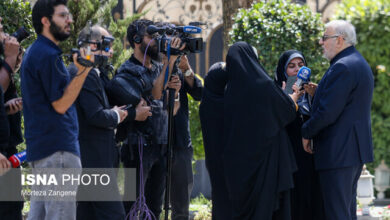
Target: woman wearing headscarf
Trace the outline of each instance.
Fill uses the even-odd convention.
[[[291,193],[292,215],[292,220],[319,220],[323,219],[324,215],[322,208],[322,201],[317,174],[316,173],[314,167],[313,155],[305,152],[302,146],[301,126],[310,117],[310,105],[311,97],[306,92],[298,101],[297,103],[299,107],[294,121],[287,125],[286,129],[292,145],[298,169],[294,174],[294,188]],[[275,75],[275,81],[279,86],[283,86],[283,82],[291,81],[288,78],[295,79],[299,70],[302,66],[307,66],[306,60],[304,56],[300,51],[292,50],[285,51],[280,57]]]
[[[238,42],[231,46],[226,57],[226,68],[228,75],[228,81],[224,99],[224,121],[226,146],[223,156],[224,168],[229,196],[232,203],[232,218],[239,220],[262,220],[281,219],[286,220],[291,219],[289,191],[293,188],[293,173],[296,169],[293,151],[285,127],[295,119],[297,107],[295,101],[299,98],[299,93],[295,93],[290,97],[281,90],[268,75],[260,64],[253,48],[247,42]]]
[[[212,203],[212,220],[227,220],[232,219],[231,208],[231,204],[226,187],[225,177],[222,162],[222,154],[225,147],[224,140],[224,132],[223,128],[224,118],[224,93],[228,77],[225,68],[225,63],[219,62],[211,66],[204,80],[204,87],[202,97],[202,101],[199,107],[199,112],[202,130],[205,153],[205,160],[207,169],[209,173],[211,183]]]

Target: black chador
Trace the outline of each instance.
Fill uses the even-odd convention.
[[[212,65],[205,79],[202,97],[202,101],[199,107],[199,111],[202,129],[203,138],[205,153],[205,158],[206,166],[210,176],[212,191],[212,220],[227,220],[232,219],[231,208],[231,203],[228,196],[223,166],[221,162],[223,152],[225,147],[224,140],[225,140],[223,127],[224,119],[224,93],[227,80],[227,73],[225,70],[225,64],[221,62]]]
[[[289,191],[293,186],[293,173],[296,169],[295,160],[285,126],[294,120],[296,116],[296,107],[292,99],[281,90],[267,74],[258,61],[252,46],[244,42],[239,42],[231,46],[226,57],[226,68],[228,75],[228,81],[225,93],[224,108],[224,119],[226,147],[223,157],[224,168],[229,196],[232,202],[233,219],[242,220],[262,220],[281,219],[286,220],[291,218],[289,201],[290,197]]]

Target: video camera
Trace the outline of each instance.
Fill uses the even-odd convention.
[[[193,22],[186,26],[175,26],[170,24],[160,27],[153,25],[149,25],[145,31],[150,35],[158,33],[160,35],[155,38],[158,43],[159,51],[163,53],[167,53],[166,43],[173,37],[177,37],[181,39],[182,43],[186,43],[186,47],[181,51],[175,49],[171,49],[171,54],[173,55],[193,53],[198,53],[202,52],[203,48],[203,38],[195,38],[190,35],[194,34],[198,34],[202,32],[202,29],[198,26],[203,24],[199,22]]]
[[[91,50],[89,44],[96,44],[97,46],[97,50],[95,51],[103,51],[107,52],[110,50],[112,42],[115,40],[113,37],[109,37],[103,36],[102,37],[101,41],[93,41],[91,40],[92,30],[91,23],[89,23],[89,34],[88,34],[86,39],[79,39],[77,43],[79,48],[83,47],[83,45],[87,44],[87,50],[89,54]],[[100,55],[96,54],[94,56],[94,62],[92,62],[88,59],[83,59],[80,55],[80,51],[76,48],[72,48],[71,51],[71,55],[75,53],[78,53],[77,62],[86,67],[104,67],[108,65],[108,57],[104,55]],[[73,59],[72,56],[69,56],[69,61],[73,63]],[[87,58],[88,58],[88,54],[87,53]]]
[[[21,26],[23,27],[21,27],[15,32],[10,36],[12,36],[16,38],[19,43],[20,43],[25,39],[30,36],[30,33],[24,28],[26,27]]]

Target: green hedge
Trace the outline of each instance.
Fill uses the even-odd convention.
[[[11,34],[15,32],[19,27],[24,26],[28,31],[31,35],[27,40],[23,41],[22,46],[27,47],[35,40],[36,36],[35,32],[32,25],[31,6],[28,1],[18,0],[0,0],[0,15],[3,19],[1,23],[5,32]]]
[[[313,13],[307,5],[302,5],[294,3],[288,0],[271,0],[266,2],[260,2],[253,4],[251,8],[247,9],[241,9],[236,16],[232,31],[230,32],[231,42],[241,41],[245,41],[256,47],[259,52],[259,59],[269,74],[274,73],[276,68],[279,57],[284,50],[295,49],[303,52],[308,62],[308,66],[312,69],[313,81],[319,81],[326,69],[328,65],[326,61],[322,56],[322,50],[318,42],[321,35],[324,29],[320,14]]]

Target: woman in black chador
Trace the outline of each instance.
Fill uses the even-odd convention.
[[[204,81],[204,87],[202,97],[202,101],[199,107],[199,112],[202,129],[203,138],[205,153],[205,160],[207,169],[210,176],[212,191],[212,220],[228,220],[232,219],[231,208],[231,203],[228,196],[223,166],[221,162],[223,152],[225,147],[224,140],[225,140],[223,127],[224,119],[224,93],[228,77],[225,68],[225,63],[220,62],[211,66]]]
[[[224,108],[224,119],[226,147],[223,156],[224,168],[229,196],[232,203],[232,215],[235,220],[265,220],[280,219],[287,220],[291,219],[290,200],[290,191],[293,186],[293,173],[296,169],[293,151],[285,127],[295,119],[297,106],[293,100],[298,100],[299,93],[295,93],[289,97],[274,82],[259,63],[254,50],[248,43],[239,42],[231,46],[226,57],[226,68],[228,75],[228,81],[225,93]]]
[[[319,220],[323,219],[324,215],[322,208],[322,201],[318,178],[314,169],[313,155],[304,151],[302,143],[301,127],[305,121],[309,118],[310,110],[310,103],[311,97],[306,93],[297,102],[299,108],[294,121],[287,125],[286,129],[293,147],[293,149],[296,160],[298,171],[294,173],[294,188],[291,193],[292,215],[292,220]],[[280,56],[275,76],[275,82],[282,87],[283,82],[287,82],[289,78],[295,79],[300,68],[307,65],[305,58],[300,51],[292,50],[286,51]],[[285,88],[287,92],[289,89]]]

